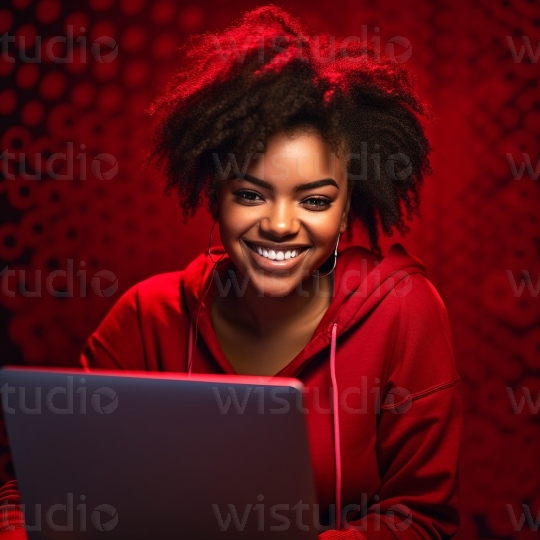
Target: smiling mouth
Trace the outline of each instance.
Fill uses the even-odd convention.
[[[272,250],[265,248],[261,247],[246,241],[246,245],[253,251],[259,255],[269,260],[274,261],[280,261],[294,259],[309,248],[309,246],[298,248],[291,250]]]

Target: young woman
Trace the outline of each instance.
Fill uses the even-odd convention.
[[[410,75],[401,64],[381,57],[356,39],[334,40],[327,36],[307,36],[298,21],[272,4],[249,12],[224,32],[195,37],[184,50],[184,66],[150,110],[159,117],[152,157],[165,166],[168,190],[177,189],[186,216],[200,206],[204,195],[220,233],[222,246],[210,250],[213,226],[208,249],[180,271],[156,275],[136,284],[123,294],[84,346],[79,362],[87,368],[260,375],[299,378],[305,386],[304,401],[319,508],[318,530],[320,539],[447,539],[454,536],[459,525],[458,470],[462,406],[447,312],[422,263],[396,242],[384,257],[378,244],[378,226],[389,236],[394,228],[406,233],[401,210],[417,211],[423,174],[429,173],[429,144],[417,116],[427,113],[414,92]],[[370,249],[353,245],[338,251],[340,237],[357,222],[369,233]],[[16,523],[16,484],[5,486],[12,522]]]

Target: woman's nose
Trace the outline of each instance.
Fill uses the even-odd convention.
[[[299,229],[299,223],[292,204],[284,200],[281,200],[267,206],[267,210],[265,215],[261,222],[261,230],[267,234],[277,236],[279,237],[297,233]]]

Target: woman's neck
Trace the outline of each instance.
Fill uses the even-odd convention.
[[[296,288],[286,296],[263,296],[248,283],[242,295],[235,294],[231,286],[227,298],[223,298],[223,306],[226,312],[222,312],[226,317],[243,326],[252,334],[262,339],[266,338],[292,325],[298,325],[308,324],[314,320],[319,320],[331,303],[333,291],[333,274],[321,277],[312,276],[303,282],[301,287]]]

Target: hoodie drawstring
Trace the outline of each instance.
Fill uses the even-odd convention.
[[[337,531],[341,526],[341,472],[342,468],[341,463],[340,436],[339,413],[339,399],[336,374],[335,362],[335,358],[337,327],[337,323],[334,323],[332,329],[330,360],[331,377],[332,381],[333,411],[334,431],[335,470],[336,482],[335,488],[336,516],[336,522],[335,527]]]

